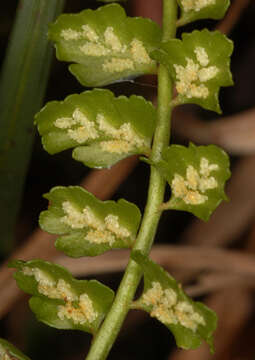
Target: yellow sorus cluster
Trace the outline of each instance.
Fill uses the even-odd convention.
[[[198,205],[203,203],[208,200],[207,196],[202,194],[206,191],[218,187],[218,184],[216,180],[213,176],[210,176],[211,171],[219,170],[218,164],[209,164],[209,160],[203,157],[200,161],[200,167],[199,172],[191,165],[188,166],[186,172],[186,180],[180,174],[175,174],[171,184],[173,194],[176,198],[180,198],[187,204],[194,205]]]
[[[134,149],[132,145],[126,141],[122,140],[112,140],[108,141],[101,141],[100,144],[101,147],[104,151],[112,153],[119,153],[119,154],[123,153],[127,153],[132,152],[133,148]]]
[[[79,40],[87,40],[87,42],[79,47],[82,53],[88,56],[102,57],[103,56],[110,56],[114,55],[114,57],[109,60],[105,60],[103,64],[103,70],[110,72],[122,72],[126,70],[134,70],[136,64],[151,64],[155,62],[150,59],[147,51],[143,45],[142,41],[135,38],[131,41],[129,45],[123,45],[111,26],[107,27],[101,40],[95,30],[89,25],[82,25],[82,31],[77,31],[70,28],[61,31],[61,35],[66,41]],[[124,53],[127,58],[122,58]]]
[[[83,30],[81,31],[74,30],[70,28],[66,29],[63,29],[61,32],[61,37],[62,37],[67,41],[73,40],[77,40],[86,39],[92,42],[94,42],[98,41],[99,37],[94,29],[92,28],[88,25],[82,25],[81,29]]]
[[[98,57],[105,56],[109,55],[110,53],[109,49],[104,46],[104,45],[99,43],[97,44],[89,42],[88,42],[81,46],[80,45],[80,49],[85,55],[90,56]]]
[[[64,279],[59,279],[57,284],[55,280],[50,277],[47,273],[42,270],[38,268],[24,267],[22,271],[24,275],[29,276],[34,276],[38,283],[37,288],[39,293],[50,298],[55,299],[60,299],[68,301],[74,301],[77,296],[72,290],[70,284],[63,280]]]
[[[165,324],[176,324],[180,323],[181,325],[194,331],[196,331],[198,325],[205,325],[205,321],[203,317],[198,313],[194,311],[193,306],[189,303],[185,301],[179,301],[176,292],[172,289],[163,289],[159,282],[152,282],[152,286],[142,297],[142,303],[147,306],[152,306],[152,309],[150,313],[151,316],[156,318]]]
[[[98,129],[106,135],[112,138],[114,140],[102,141],[101,140],[100,145],[103,150],[114,153],[124,153],[132,151],[135,148],[148,148],[150,144],[148,140],[141,137],[134,131],[130,123],[125,123],[117,129],[108,123],[103,114],[98,114],[96,118],[96,122],[90,121],[82,111],[78,108],[76,108],[71,117],[64,117],[56,119],[54,122],[55,127],[62,129],[67,129],[67,132],[70,138],[76,141],[80,144],[90,140],[96,139],[100,136]]]
[[[73,113],[71,117],[64,117],[56,119],[54,123],[55,126],[60,129],[67,129],[67,132],[70,138],[71,138],[79,143],[82,143],[89,139],[95,139],[99,136],[95,128],[95,123],[89,120],[80,109],[76,108]],[[74,128],[72,130],[72,127],[76,127]]]
[[[15,358],[10,355],[8,353],[0,343],[0,359],[3,360],[15,360],[13,359]]]
[[[134,38],[131,42],[128,49],[125,45],[124,50],[120,51],[130,57],[130,58],[113,57],[111,60],[106,60],[103,64],[103,70],[113,73],[114,72],[121,72],[127,70],[134,70],[136,65],[136,64],[147,65],[151,64],[151,65],[155,62],[149,57],[148,53],[143,44],[140,40]]]
[[[91,323],[95,321],[98,315],[96,311],[94,310],[92,302],[87,294],[83,294],[79,297],[78,304],[79,305],[73,306],[72,302],[68,301],[65,305],[59,305],[58,308],[58,316],[62,321],[66,318],[71,320],[76,324],[81,324],[81,325],[87,322]]]
[[[111,246],[113,246],[114,243],[116,239],[114,235],[109,231],[105,229],[104,230],[98,229],[90,229],[85,237],[85,239],[91,243],[98,244],[107,244]]]
[[[75,206],[73,206],[71,202],[65,200],[62,204],[62,208],[64,212],[66,215],[60,219],[61,222],[69,226],[74,229],[81,229],[85,227],[90,226],[90,223],[92,223],[92,217],[91,219],[92,214],[91,214],[90,218],[88,213],[84,208],[82,212],[78,210]],[[97,225],[97,226],[101,226],[101,221],[99,221]],[[95,221],[94,217],[93,216],[93,221]]]
[[[90,242],[99,244],[104,243],[108,243],[111,247],[115,241],[116,237],[121,239],[124,240],[129,237],[131,235],[129,231],[125,228],[121,226],[120,225],[118,221],[118,216],[110,214],[104,218],[105,223],[103,224],[102,224],[96,228],[95,223],[90,225],[93,229],[89,230],[85,238],[87,240]]]
[[[146,50],[141,41],[137,39],[133,39],[130,45],[130,51],[132,55],[133,61],[139,64],[149,64],[153,62],[150,58]]]
[[[86,44],[80,46],[80,49],[85,55],[90,56],[94,56],[98,57],[110,55],[112,54],[112,52],[118,53],[122,54],[126,52],[127,48],[127,46],[122,44],[121,42],[114,32],[113,27],[107,27],[104,33],[103,40],[98,37],[91,38],[93,37],[84,36],[85,39],[89,41],[85,43]],[[94,31],[88,24],[87,26],[87,31]]]
[[[119,220],[118,216],[111,214],[107,215],[103,221],[97,217],[89,207],[85,207],[82,211],[78,211],[68,200],[62,203],[62,207],[66,215],[59,220],[75,229],[89,228],[89,230],[85,237],[89,242],[99,244],[104,243],[108,244],[112,246],[116,239],[117,238],[124,240],[132,235],[129,230],[119,224]]]
[[[118,216],[110,214],[109,215],[105,217],[105,220],[106,228],[114,234],[117,236],[115,237],[122,238],[128,237],[130,236],[130,232],[124,227],[120,226],[118,219]]]
[[[196,47],[194,50],[194,52],[196,55],[197,60],[201,66],[205,67],[206,66],[209,64],[209,58],[207,53],[203,47]]]
[[[183,7],[184,11],[195,11],[197,12],[204,8],[208,6],[213,5],[216,3],[216,0],[181,0],[181,3]]]
[[[107,27],[104,33],[104,36],[105,44],[109,47],[115,52],[120,52],[124,53],[126,50],[126,45],[123,46],[119,39],[115,34],[113,28],[114,27]]]
[[[34,276],[38,284],[38,292],[52,299],[60,299],[65,301],[65,305],[58,305],[58,315],[61,320],[64,320],[64,317],[68,318],[73,320],[75,324],[79,323],[82,324],[86,322],[92,322],[96,319],[97,315],[93,308],[93,305],[87,294],[83,294],[78,297],[76,293],[73,292],[69,283],[62,279],[58,279],[57,284],[50,276],[40,269],[36,268],[24,267],[23,270],[23,274],[29,276]],[[74,307],[72,303],[75,301],[78,302],[78,306]]]
[[[113,138],[113,140],[104,141],[100,142],[100,144],[103,150],[114,153],[124,153],[132,151],[135,148],[148,148],[150,145],[148,140],[137,135],[137,134],[133,129],[131,123],[124,123],[117,129],[107,122],[103,114],[97,114],[97,122],[99,125],[99,130],[103,132],[106,135]]]
[[[64,40],[68,41],[73,40],[77,40],[81,39],[81,32],[79,32],[70,28],[66,29],[63,29],[61,32],[61,37],[65,39]]]
[[[193,50],[196,56],[197,62],[196,64],[191,58],[186,58],[187,66],[178,65],[174,64],[174,69],[175,67],[177,81],[176,84],[176,88],[178,93],[189,98],[207,98],[209,94],[208,88],[203,84],[212,79],[216,76],[219,70],[216,66],[208,66],[209,62],[209,58],[206,50],[202,47],[197,47]]]

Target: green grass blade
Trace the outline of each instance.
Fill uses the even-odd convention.
[[[0,242],[0,253],[4,254],[10,251],[13,246],[14,228],[21,201],[23,186],[30,158],[34,136],[33,116],[41,106],[47,82],[52,51],[47,39],[48,24],[62,11],[65,0],[24,0],[19,2],[16,18],[2,70],[0,82],[0,226],[2,235]]]

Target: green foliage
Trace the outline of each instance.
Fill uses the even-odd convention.
[[[47,104],[36,116],[35,120],[38,125],[44,147],[50,154],[54,154],[69,148],[75,148],[73,151],[73,157],[77,160],[82,162],[89,167],[108,167],[128,156],[135,154],[149,154],[151,141],[156,123],[156,111],[152,104],[141,97],[132,95],[130,98],[123,96],[116,98],[110,90],[95,89],[95,90],[84,92],[78,95],[71,95],[61,102],[54,101]]]
[[[233,46],[232,41],[218,31],[211,32],[206,29],[200,31],[195,30],[191,33],[183,33],[182,40],[176,39],[172,39],[162,44],[160,49],[153,52],[152,56],[160,62],[166,65],[172,77],[176,83],[176,87],[178,95],[176,101],[178,104],[191,103],[197,104],[206,109],[221,113],[218,97],[219,90],[221,86],[229,86],[233,84],[232,77],[230,70],[230,56],[233,50]]]
[[[46,36],[48,25],[63,9],[65,0],[52,0],[48,2],[44,0],[22,0],[22,2],[14,1],[13,6],[18,5],[13,28],[10,35],[5,57],[2,62],[0,82],[0,215],[0,223],[1,233],[0,252],[2,256],[10,252],[14,246],[16,238],[15,232],[16,224],[23,196],[24,185],[28,170],[33,146],[35,131],[33,127],[33,119],[35,112],[39,111],[42,104],[47,83],[53,51]]]
[[[56,247],[71,257],[92,256],[98,255],[108,250],[116,248],[130,248],[134,243],[141,216],[139,209],[133,204],[121,198],[118,202],[112,201],[101,201],[82,188],[77,186],[71,186],[69,187],[55,187],[48,194],[44,195],[50,202],[49,210],[42,212],[40,216],[40,225],[42,229],[51,233],[61,235],[56,242]]]
[[[56,45],[58,59],[70,62],[75,62],[69,68],[72,74],[85,86],[103,86],[120,80],[145,74],[155,73],[156,69],[156,62],[151,59],[148,54],[157,46],[161,38],[161,30],[157,24],[148,19],[127,17],[123,8],[117,4],[110,4],[99,8],[95,11],[89,10],[85,10],[78,14],[68,14],[61,15],[53,25],[51,25],[49,32],[49,37]]]
[[[204,146],[196,146],[190,142],[189,147],[178,145],[172,145],[164,150],[162,156],[162,160],[155,165],[166,179],[170,186],[172,191],[171,199],[167,203],[163,204],[164,208],[169,209],[184,210],[192,213],[203,220],[207,221],[212,213],[222,200],[227,200],[224,190],[225,183],[230,176],[229,163],[229,159],[226,153],[221,149],[214,145]]]
[[[84,86],[101,86],[145,74],[157,74],[157,61],[168,69],[159,66],[159,95],[157,112],[152,104],[140,96],[116,97],[108,90],[97,89],[69,96],[63,101],[51,101],[37,114],[35,120],[39,130],[45,150],[52,154],[73,148],[73,158],[92,168],[109,167],[122,159],[134,154],[146,156],[146,162],[157,168],[161,176],[151,176],[146,208],[139,235],[137,233],[141,219],[140,211],[135,205],[122,199],[118,201],[101,201],[79,186],[56,187],[43,196],[49,200],[49,208],[40,214],[40,225],[43,230],[60,236],[54,245],[70,257],[95,256],[116,248],[135,248],[141,250],[131,252],[131,258],[136,262],[130,262],[114,302],[114,294],[110,289],[96,281],[76,280],[64,267],[39,260],[11,262],[10,266],[18,268],[14,276],[20,288],[31,295],[30,306],[40,321],[57,328],[82,330],[95,335],[105,317],[105,321],[94,340],[87,360],[105,359],[113,343],[128,310],[140,278],[141,270],[144,274],[144,290],[141,296],[131,307],[146,310],[170,329],[179,347],[186,349],[196,349],[205,339],[213,353],[213,335],[217,321],[216,314],[201,303],[192,301],[183,291],[177,281],[146,256],[150,249],[160,216],[160,210],[171,209],[188,211],[206,221],[222,200],[226,200],[224,185],[230,175],[229,160],[225,152],[214,145],[198,146],[191,144],[187,147],[176,145],[165,147],[169,138],[169,116],[172,106],[187,103],[197,104],[207,109],[221,113],[218,97],[220,87],[233,85],[229,62],[233,47],[232,42],[218,32],[204,30],[182,35],[182,40],[174,39],[178,2],[181,16],[176,25],[203,18],[217,19],[223,16],[229,5],[229,0],[164,0],[163,39],[170,39],[161,43],[162,33],[157,24],[148,19],[127,17],[122,7],[117,4],[106,5],[94,11],[86,10],[78,14],[60,16],[50,27],[49,38],[55,43],[58,59],[72,63],[69,69]],[[170,201],[162,204],[165,184],[161,177],[166,179],[171,188]],[[171,89],[175,84],[178,96],[171,101]],[[151,149],[152,138],[154,143]]]
[[[139,308],[149,312],[151,316],[156,318],[169,328],[175,338],[177,345],[184,349],[196,349],[204,339],[209,345],[212,353],[214,352],[213,343],[213,332],[215,331],[217,323],[217,317],[214,312],[201,303],[192,301],[184,292],[176,280],[172,277],[157,264],[144,255],[139,251],[135,251],[131,254],[131,258],[137,262],[141,267],[144,274],[144,289],[142,295],[137,301],[133,303],[133,308]]]
[[[0,338],[0,359],[5,360],[9,360],[7,359],[14,360],[31,360],[9,342],[5,340]]]
[[[29,303],[31,309],[35,314],[39,320],[50,326],[61,329],[74,329],[92,333],[95,333],[109,309],[112,303],[114,295],[112,290],[95,280],[85,281],[87,280],[77,280],[63,267],[55,264],[40,260],[25,261],[13,261],[8,265],[18,269],[14,276],[19,287],[25,292],[33,296]]]
[[[196,20],[209,18],[212,19],[221,19],[224,15],[228,8],[230,4],[230,0],[209,0],[205,1],[197,0],[177,0],[178,3],[181,9],[181,16],[178,21],[178,25],[183,25]]]

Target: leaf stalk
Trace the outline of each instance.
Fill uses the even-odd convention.
[[[94,339],[86,360],[104,360],[110,351],[128,312],[137,287],[141,278],[141,271],[139,265],[132,260],[130,260],[118,290],[113,304],[102,325]],[[158,209],[163,200],[165,189],[165,181],[155,167],[151,165],[151,171],[147,202],[141,226],[136,242],[134,246],[134,250],[141,250],[145,255],[149,253],[154,239],[161,213]],[[169,107],[172,97],[172,82],[167,70],[164,65],[160,65],[158,72],[158,96],[157,121],[150,161],[154,162],[158,161],[161,157],[162,150],[168,145],[170,136],[170,129],[171,107]],[[177,6],[176,0],[163,0],[163,33],[162,40],[166,41],[174,37],[176,32]]]

